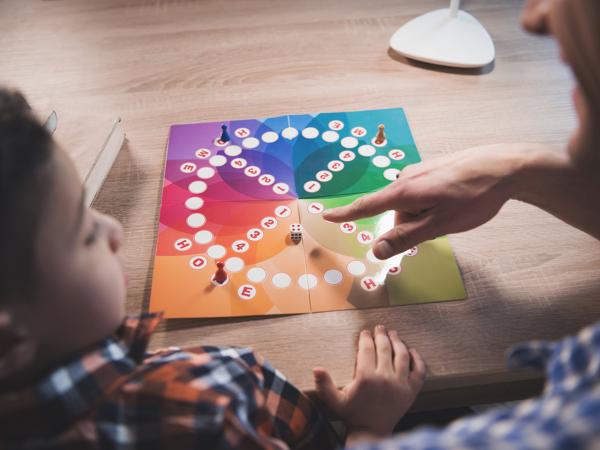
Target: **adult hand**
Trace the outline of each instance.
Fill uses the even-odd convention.
[[[348,429],[349,437],[355,434],[380,437],[388,435],[413,402],[423,383],[425,375],[425,364],[416,350],[407,348],[395,331],[386,332],[384,325],[378,325],[374,331],[374,338],[369,331],[363,329],[359,338],[355,372],[353,381],[341,390],[337,389],[328,371],[323,368],[313,368],[317,396],[332,412],[343,420]]]
[[[395,227],[378,238],[373,247],[374,255],[381,260],[402,252],[422,242],[446,234],[464,231],[479,226],[494,217],[513,192],[513,177],[524,163],[527,153],[522,151],[524,147],[542,147],[534,144],[499,144],[470,149],[448,157],[439,158],[423,163],[408,166],[401,173],[398,179],[380,191],[363,196],[347,206],[325,211],[323,215],[324,219],[335,222],[343,222],[375,215],[391,209],[397,211]]]

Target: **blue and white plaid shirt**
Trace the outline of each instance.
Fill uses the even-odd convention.
[[[517,345],[509,352],[508,365],[512,368],[533,368],[545,371],[547,380],[543,393],[540,397],[525,401],[511,407],[495,409],[483,414],[458,420],[442,430],[426,426],[411,433],[397,435],[381,442],[357,445],[353,450],[480,449],[484,448],[503,449],[563,449],[567,450],[600,449],[600,321],[594,325],[584,329],[576,336],[555,342],[534,341]]]

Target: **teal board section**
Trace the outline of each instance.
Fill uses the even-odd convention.
[[[290,116],[290,125],[302,131],[292,142],[292,165],[294,169],[295,191],[299,198],[313,198],[371,192],[380,189],[392,181],[394,171],[401,171],[405,166],[421,161],[417,151],[403,108],[359,111],[340,113],[323,113],[316,115]],[[381,146],[374,143],[380,124],[384,125],[386,140]],[[310,191],[311,184],[314,180],[313,189],[317,186],[317,190]]]

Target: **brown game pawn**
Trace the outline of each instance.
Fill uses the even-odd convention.
[[[222,285],[226,282],[228,278],[227,274],[224,269],[224,264],[222,261],[218,261],[216,265],[217,265],[217,270],[214,276],[213,277],[213,282],[217,284]]]
[[[375,139],[375,144],[376,144],[380,145],[384,143],[386,139],[385,132],[385,128],[383,124],[378,125],[378,131],[376,136]]]

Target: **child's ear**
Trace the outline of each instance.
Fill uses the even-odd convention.
[[[6,378],[13,376],[25,370],[33,364],[34,359],[37,348],[37,342],[33,336],[25,326],[14,323],[12,316],[7,311],[0,311],[0,380]]]

